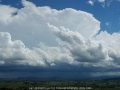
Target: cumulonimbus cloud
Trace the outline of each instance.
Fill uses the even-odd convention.
[[[99,29],[100,31],[100,23],[97,19],[96,20],[92,14],[82,11],[69,8],[63,9],[64,10],[59,10],[53,9],[49,7],[37,7],[32,3],[28,1],[24,0],[22,0],[23,8],[19,9],[4,5],[0,5],[0,16],[1,14],[0,21],[0,65],[13,65],[34,66],[47,68],[66,67],[77,67],[77,69],[84,68],[85,68],[86,71],[88,68],[94,69],[96,71],[100,72],[104,69],[99,69],[102,68],[109,68],[107,67],[119,68],[120,50],[119,52],[120,46],[120,42],[119,44],[120,38],[120,33],[116,33],[110,34],[106,31],[102,31],[98,34]],[[2,12],[5,8],[6,12]],[[18,13],[15,16],[14,13]]]

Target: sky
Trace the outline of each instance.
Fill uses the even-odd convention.
[[[0,0],[0,78],[6,78],[29,77],[39,77],[44,78],[57,77],[66,79],[66,78],[70,79],[91,78],[105,76],[119,76],[120,74],[120,31],[120,0]]]

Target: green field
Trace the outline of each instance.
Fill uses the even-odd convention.
[[[33,81],[35,82],[31,81],[1,81],[0,84],[0,90],[120,90],[120,80],[118,79],[108,79],[104,80],[89,80],[83,81],[85,80],[79,81],[39,81],[37,82]]]

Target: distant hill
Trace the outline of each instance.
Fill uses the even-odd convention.
[[[0,78],[0,81],[67,81],[74,80],[72,81],[86,80],[107,80],[105,81],[110,80],[120,80],[120,77],[118,76],[113,77],[111,76],[107,77],[109,76],[100,76],[102,77],[88,78],[81,78],[83,79],[75,78],[67,78],[53,77],[44,78],[38,77],[25,77],[11,78]]]

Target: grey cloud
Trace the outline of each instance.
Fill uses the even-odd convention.
[[[60,42],[64,45],[69,48],[69,50],[74,58],[76,60],[80,62],[98,62],[102,60],[102,61],[104,60],[108,60],[106,59],[110,57],[107,56],[107,52],[104,50],[102,45],[96,42],[95,41],[95,45],[94,42],[91,40],[85,40],[80,33],[71,31],[67,29],[63,28],[60,28],[60,29],[52,25],[48,24],[48,25],[56,36],[60,39]]]
[[[0,56],[1,64],[8,65],[24,65],[22,66],[26,65],[35,66],[40,66],[44,67],[57,65],[58,66],[59,66],[66,63],[66,64],[70,63],[68,64],[73,64],[73,58],[69,56],[69,52],[68,54],[67,51],[63,49],[62,51],[60,47],[50,47],[42,43],[39,44],[39,47],[35,47],[32,49],[27,48],[24,44],[24,43],[19,40],[12,41],[11,39],[11,35],[7,32],[0,32],[0,53],[1,51]],[[4,60],[4,64],[3,62]]]

